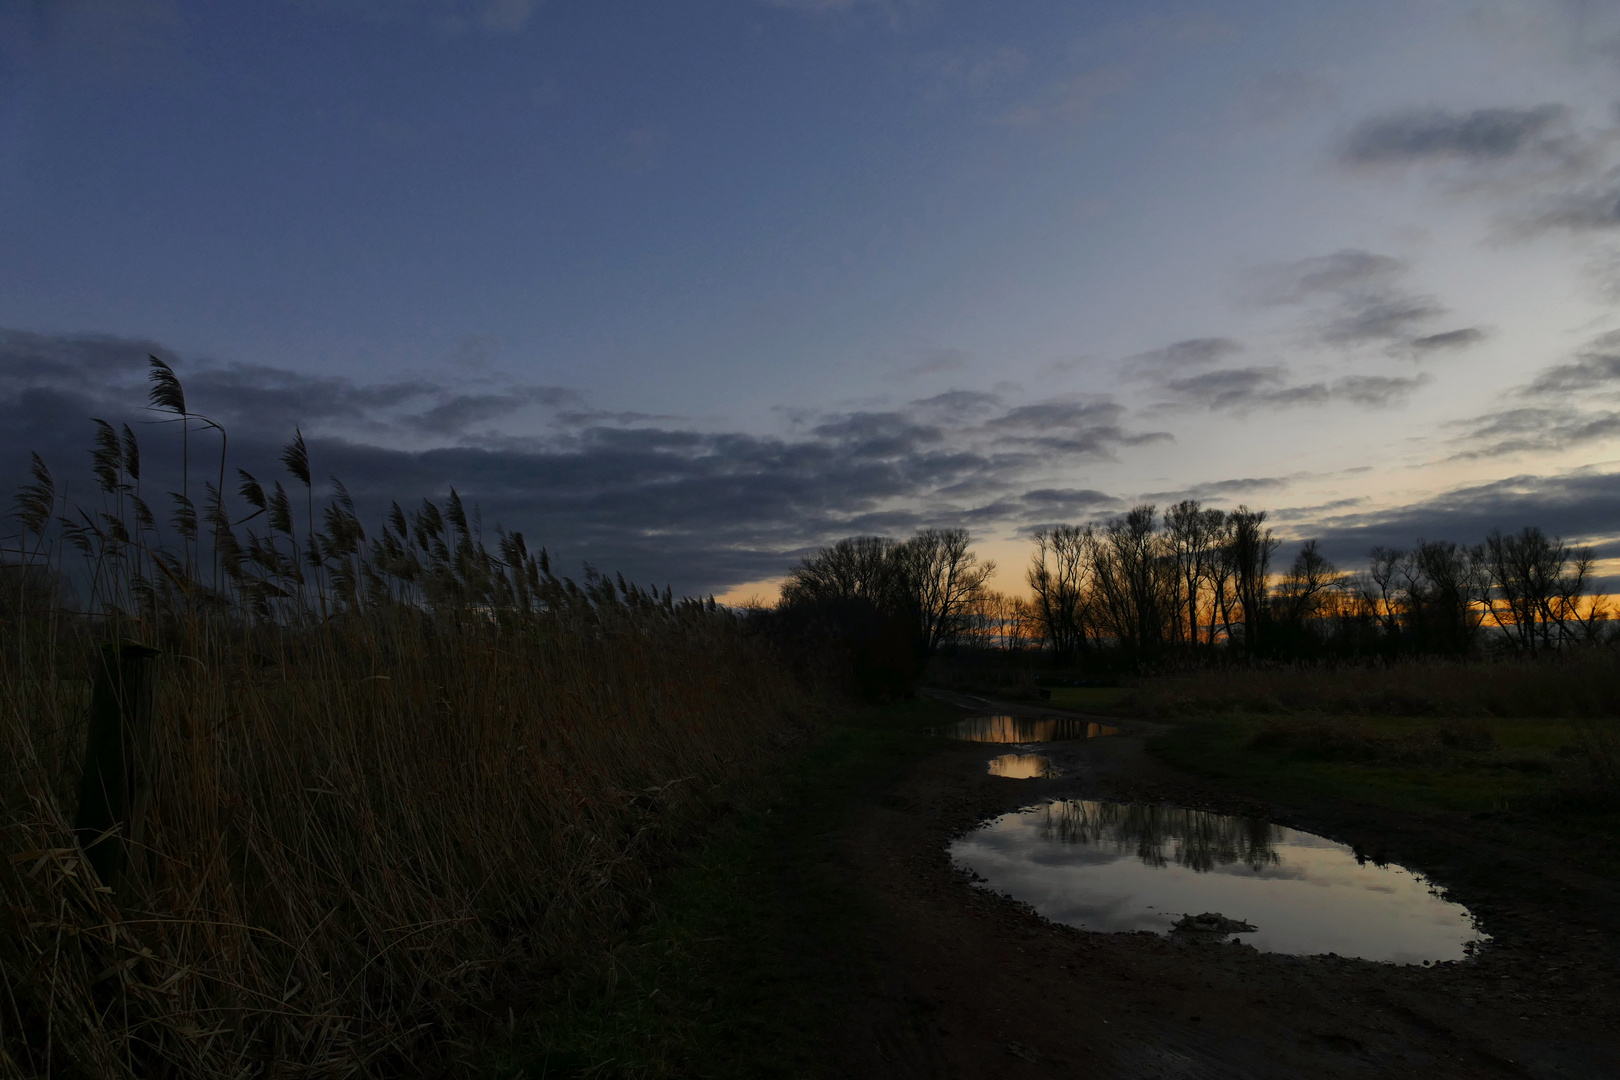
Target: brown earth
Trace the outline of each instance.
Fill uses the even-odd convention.
[[[873,898],[878,914],[865,945],[882,985],[853,995],[843,1056],[850,1074],[880,1077],[1334,1078],[1371,1076],[1591,1078],[1620,1077],[1620,989],[1615,966],[1620,938],[1620,909],[1610,880],[1585,873],[1580,847],[1521,820],[1444,815],[1416,816],[1327,800],[1278,808],[1172,769],[1143,751],[1152,724],[1096,717],[1124,727],[1120,736],[1054,746],[1067,775],[1051,780],[1012,780],[986,775],[986,761],[1007,748],[944,742],[898,781],[864,799],[839,844],[854,885]],[[949,840],[991,816],[1052,798],[1080,797],[1162,802],[1271,819],[1350,844],[1365,855],[1420,870],[1474,912],[1493,939],[1473,959],[1425,968],[1329,957],[1288,957],[1233,944],[1182,943],[1147,934],[1094,934],[1050,923],[1013,901],[973,886],[945,853]],[[1052,714],[1055,710],[996,703],[995,711]]]

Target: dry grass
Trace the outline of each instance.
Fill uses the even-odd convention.
[[[711,806],[802,729],[806,703],[721,613],[659,627],[632,620],[590,635],[542,625],[463,627],[449,634],[410,614],[368,627],[335,625],[302,637],[299,659],[259,666],[237,649],[171,651],[162,665],[156,714],[160,767],[134,872],[117,897],[95,890],[74,843],[71,800],[86,697],[84,672],[0,672],[0,831],[8,858],[0,868],[6,925],[0,936],[4,1072],[19,1075],[236,1075],[275,1063],[270,1071],[332,1076],[394,1071],[424,1053],[441,1058],[470,1033],[468,1010],[593,950],[637,911],[652,869]]]
[[[558,576],[514,534],[486,550],[473,511],[456,497],[408,515],[397,507],[369,538],[340,484],[330,504],[318,506],[301,437],[282,456],[302,499],[241,474],[243,506],[226,505],[223,459],[206,487],[177,468],[162,483],[180,488],[167,529],[141,498],[141,457],[131,430],[100,425],[93,457],[101,506],[68,505],[42,461],[17,502],[23,530],[0,585],[0,1077],[360,1076],[441,1071],[476,1057],[496,1017],[611,945],[645,906],[650,878],[721,805],[810,729],[816,708],[772,654],[726,610],[590,575],[583,587]],[[128,830],[129,870],[104,886],[84,861],[73,827],[96,646],[131,639],[158,648],[152,767]],[[153,404],[194,433],[208,424],[187,411],[174,373],[155,360]],[[87,606],[63,612],[61,583],[73,579]],[[184,493],[203,487],[200,512]]]

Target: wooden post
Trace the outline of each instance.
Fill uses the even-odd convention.
[[[138,810],[144,810],[151,740],[153,689],[152,661],[158,651],[138,644],[124,643],[103,645],[96,666],[86,748],[75,827],[80,846],[103,886],[114,887],[127,862],[130,831]],[[96,842],[116,826],[123,826],[124,836],[109,836]]]

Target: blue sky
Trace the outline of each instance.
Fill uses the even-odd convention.
[[[1604,5],[1558,2],[1088,4],[1040,2],[585,3],[459,0],[208,3],[65,1],[0,5],[0,370],[7,391],[0,478],[20,477],[28,447],[71,475],[93,416],[138,412],[144,353],[173,360],[197,409],[223,418],[253,468],[301,423],[318,454],[371,504],[459,490],[558,553],[697,591],[760,588],[808,546],[851,533],[964,523],[1011,569],[1031,527],[1108,516],[1143,498],[1268,506],[1288,536],[1321,535],[1348,565],[1368,543],[1540,524],[1600,544],[1619,532],[1620,326],[1620,19]]]

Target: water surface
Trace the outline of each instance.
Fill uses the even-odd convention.
[[[1011,753],[996,757],[988,763],[988,771],[990,775],[1016,779],[1045,779],[1060,775],[1049,758],[1039,754]]]
[[[1066,717],[1018,717],[1007,715],[992,715],[967,718],[955,724],[936,729],[939,734],[955,739],[984,743],[1015,744],[1065,741],[1116,735],[1118,727]]]
[[[1295,954],[1335,954],[1403,964],[1462,959],[1482,936],[1466,908],[1443,898],[1424,876],[1396,865],[1381,866],[1359,859],[1351,848],[1319,836],[1266,822],[1172,807],[1068,799],[1000,816],[954,842],[950,850],[956,863],[981,875],[984,888],[1011,894],[1054,921],[1101,932],[1151,931],[1167,934],[1182,915],[1214,912],[1255,925],[1255,931],[1232,936],[1261,950]]]

